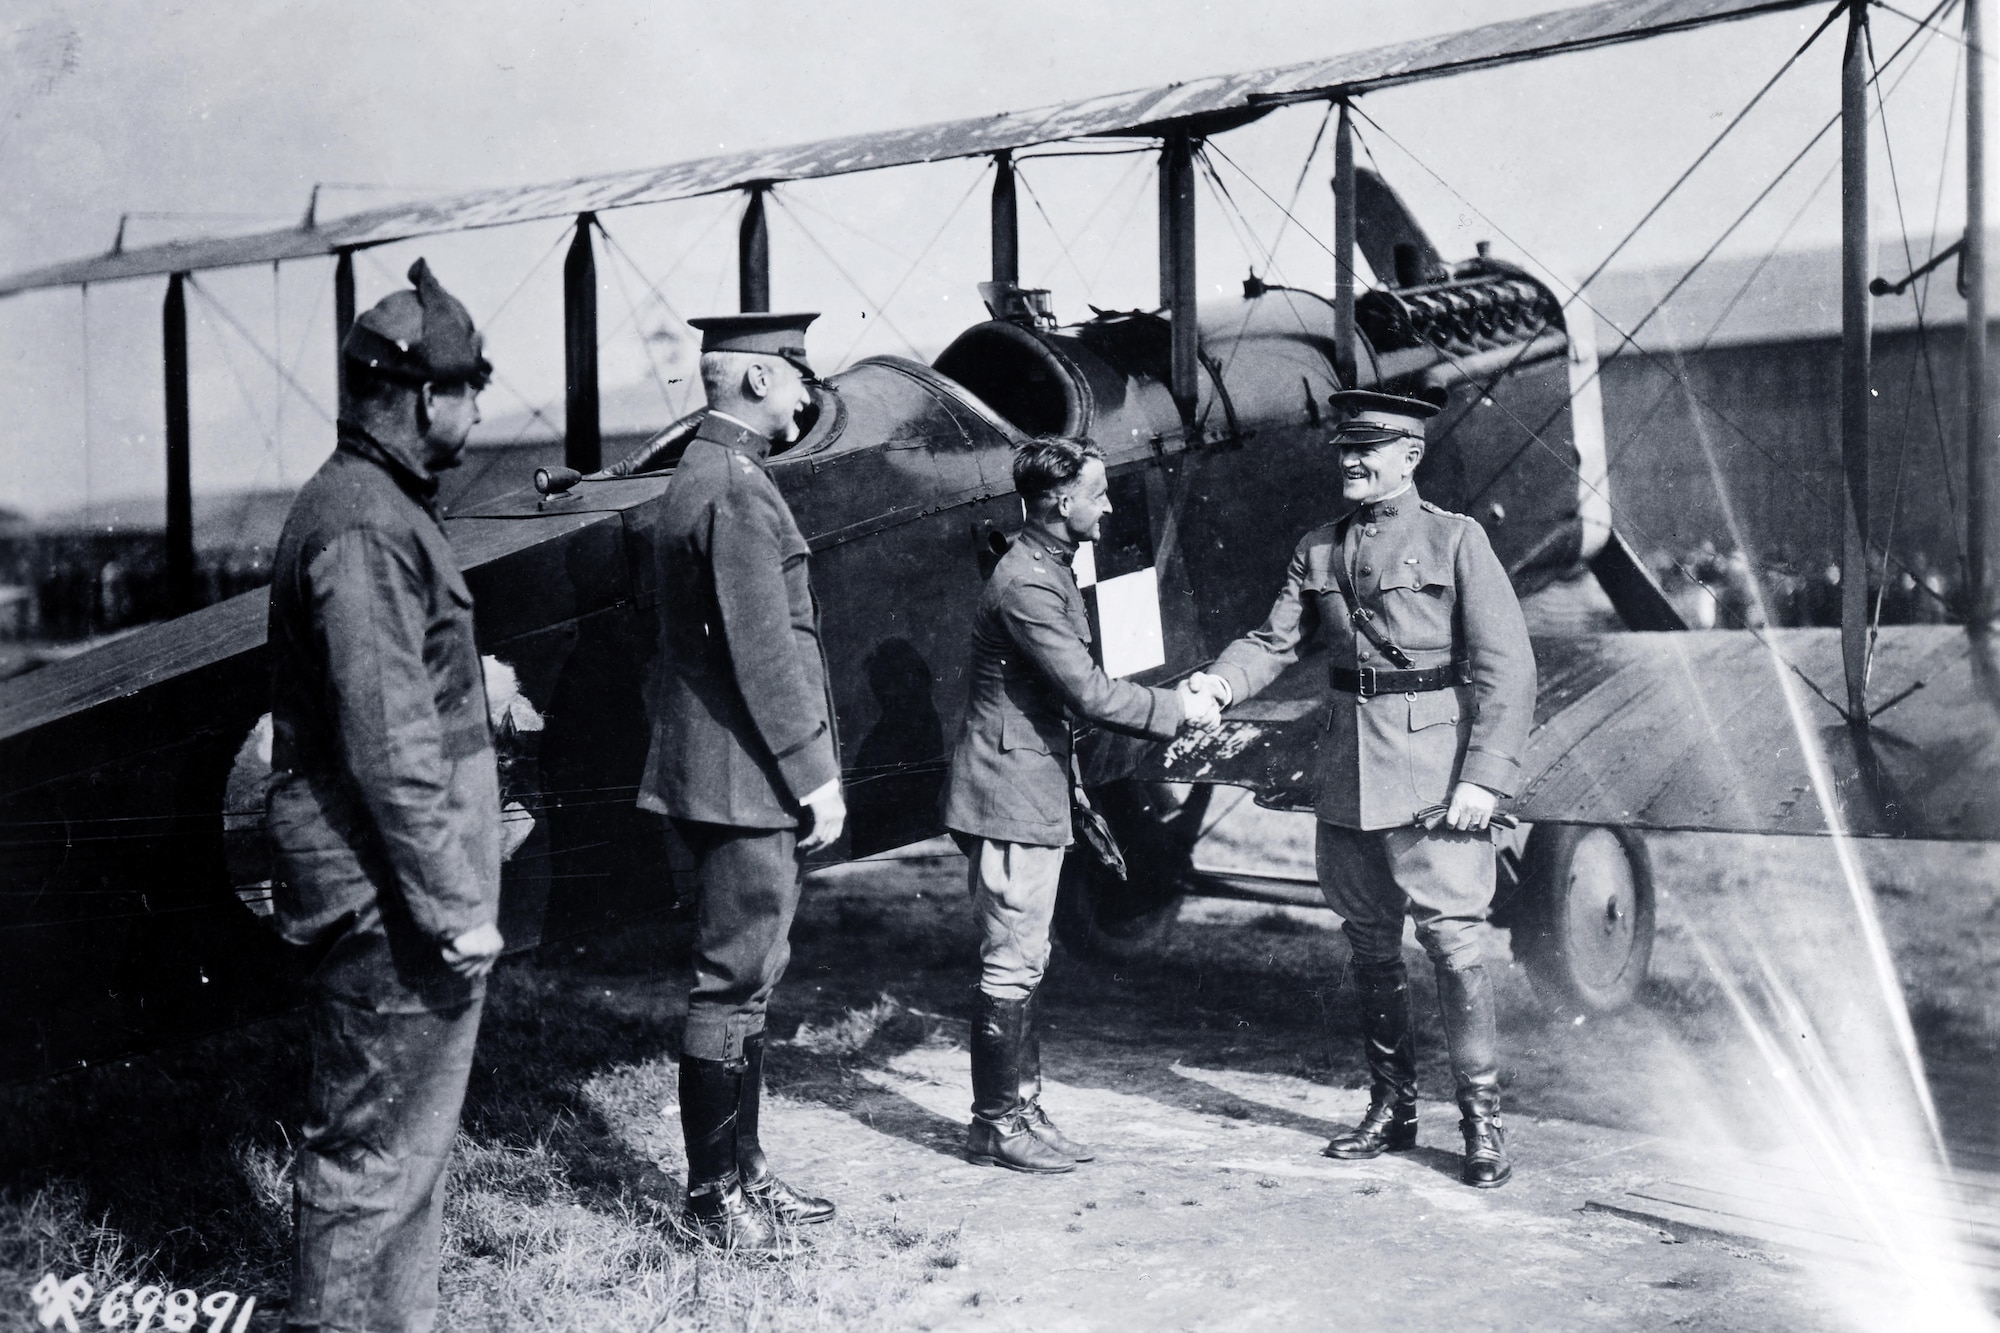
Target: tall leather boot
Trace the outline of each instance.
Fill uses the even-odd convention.
[[[1039,1036],[1040,1021],[1039,986],[1027,998],[1023,1021],[1021,1053],[1020,1100],[1031,1131],[1049,1147],[1079,1163],[1094,1160],[1095,1150],[1070,1139],[1053,1123],[1038,1100],[1042,1090]]]
[[[1354,969],[1366,1058],[1371,1076],[1371,1102],[1366,1115],[1354,1129],[1333,1137],[1322,1154],[1337,1159],[1370,1159],[1387,1152],[1409,1151],[1417,1142],[1416,1074],[1413,1026],[1406,965],[1399,959],[1389,963],[1357,964]]]
[[[759,1121],[765,1034],[760,1032],[744,1039],[745,1070],[742,1077],[736,1116],[735,1155],[744,1195],[779,1222],[796,1225],[830,1222],[837,1210],[831,1201],[800,1192],[783,1181],[771,1169],[759,1142]]]
[[[680,1065],[679,1097],[688,1163],[688,1195],[683,1219],[688,1231],[701,1242],[729,1253],[771,1258],[780,1257],[789,1252],[765,1214],[752,1205],[742,1189],[738,1168],[736,1130],[743,1072],[740,1062],[714,1061],[683,1055]]]
[[[1453,969],[1439,962],[1435,967],[1441,1008],[1455,1082],[1465,1148],[1461,1177],[1464,1183],[1480,1188],[1495,1188],[1507,1182],[1512,1171],[1506,1154],[1504,1128],[1499,1109],[1498,1043],[1492,978],[1482,964]]]
[[[967,1146],[970,1161],[1032,1173],[1064,1173],[1075,1169],[1075,1161],[1047,1144],[1032,1131],[1021,1097],[1022,1039],[1027,1001],[995,998],[980,991],[971,1033],[973,1099]]]

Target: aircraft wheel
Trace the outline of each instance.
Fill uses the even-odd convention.
[[[1532,831],[1522,860],[1526,904],[1514,933],[1517,946],[1539,991],[1561,1006],[1583,1012],[1608,1013],[1631,1004],[1643,984],[1654,944],[1655,906],[1650,859],[1642,836],[1629,829],[1541,824]]]

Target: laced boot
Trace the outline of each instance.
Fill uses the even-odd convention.
[[[1416,1079],[1413,1026],[1406,967],[1400,959],[1389,963],[1357,964],[1354,970],[1368,1067],[1371,1075],[1371,1101],[1367,1113],[1355,1128],[1335,1136],[1322,1152],[1325,1156],[1347,1160],[1375,1158],[1385,1152],[1410,1151],[1417,1142]]]
[[[1027,1123],[1036,1137],[1059,1153],[1079,1163],[1094,1161],[1095,1150],[1068,1138],[1051,1120],[1038,1100],[1042,1090],[1039,1037],[1039,986],[1027,998],[1023,1022],[1021,1054],[1020,1100]]]
[[[762,1031],[744,1039],[745,1070],[742,1078],[736,1118],[736,1160],[744,1194],[777,1221],[793,1225],[815,1224],[830,1221],[837,1213],[832,1201],[803,1193],[783,1181],[770,1167],[759,1141],[759,1121],[765,1036]]]
[[[680,1066],[679,1096],[688,1164],[688,1195],[682,1221],[688,1233],[703,1244],[728,1253],[761,1258],[783,1258],[790,1252],[768,1219],[744,1194],[736,1162],[736,1125],[743,1073],[740,1063],[709,1060],[683,1055]]]
[[[1033,1131],[1021,1097],[1022,1034],[1027,1001],[995,998],[981,991],[971,1032],[973,1099],[967,1146],[970,1161],[1031,1173],[1054,1174],[1075,1170],[1075,1161],[1038,1137]]]
[[[1461,1176],[1464,1183],[1479,1188],[1497,1188],[1511,1177],[1501,1116],[1496,1024],[1492,978],[1483,965],[1452,969],[1440,963],[1436,968],[1439,995],[1455,1083],[1465,1147]]]

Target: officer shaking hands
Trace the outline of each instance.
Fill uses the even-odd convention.
[[[1012,473],[1028,522],[987,579],[974,616],[968,705],[942,795],[942,819],[970,861],[969,889],[981,937],[981,977],[971,1045],[973,1097],[967,1147],[971,1161],[1032,1173],[1066,1173],[1095,1155],[1060,1132],[1041,1106],[1040,1054],[1035,999],[1050,953],[1050,930],[1062,867],[1072,831],[1073,719],[1144,738],[1170,739],[1184,723],[1212,726],[1219,714],[1212,699],[1187,687],[1171,690],[1110,678],[1091,656],[1089,619],[1072,565],[1081,542],[1093,539],[1111,506],[1102,454],[1087,438],[1050,437],[1026,443],[1016,454]]]
[[[1463,1181],[1483,1189],[1502,1185],[1510,1174],[1501,1119],[1493,984],[1483,963],[1496,870],[1490,823],[1498,800],[1513,793],[1533,717],[1536,669],[1524,620],[1509,580],[1478,523],[1422,501],[1411,480],[1425,450],[1424,422],[1440,410],[1436,401],[1365,391],[1335,393],[1334,407],[1352,414],[1335,432],[1349,514],[1307,534],[1295,549],[1282,590],[1262,627],[1230,645],[1192,684],[1226,706],[1247,699],[1274,680],[1315,638],[1327,651],[1331,689],[1317,757],[1317,875],[1350,943],[1372,1085],[1370,1109],[1358,1127],[1333,1139],[1325,1151],[1334,1158],[1367,1158],[1413,1147],[1417,1137],[1414,1030],[1400,935],[1406,910],[1434,967],[1464,1138]]]
[[[687,1227],[700,1240],[731,1252],[771,1255],[789,1252],[787,1228],[832,1219],[833,1204],[794,1190],[772,1172],[760,1144],[759,1114],[767,1003],[789,960],[788,934],[800,894],[801,856],[835,844],[845,823],[835,722],[808,571],[808,546],[766,465],[773,448],[797,440],[814,381],[803,339],[813,314],[757,314],[692,320],[703,335],[700,369],[709,409],[676,470],[654,533],[660,579],[658,660],[648,702],[653,734],[638,804],[668,817],[695,856],[699,903],[679,1091],[688,1167]]]

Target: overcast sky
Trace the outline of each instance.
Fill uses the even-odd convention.
[[[324,191],[321,216],[422,194],[521,183],[1009,109],[1332,54],[1556,7],[1555,0],[1229,0],[1011,0],[1007,3],[430,0],[297,0],[249,5],[237,0],[13,0],[0,29],[0,267],[9,271],[105,250],[128,211],[128,243],[296,222],[316,181],[371,187]],[[1627,47],[1370,95],[1363,145],[1454,259],[1488,237],[1499,253],[1578,278],[1592,268],[1819,22],[1821,11],[1805,10]],[[987,266],[984,163],[949,163],[782,187],[772,224],[776,306],[824,310],[811,344],[823,369],[878,351],[930,356],[980,312],[974,287]],[[0,504],[37,513],[162,489],[159,311],[161,279],[0,300]],[[202,275],[191,307],[196,490],[297,484],[332,445],[331,261]],[[664,418],[686,402],[683,316],[734,308],[735,200],[721,197],[604,215],[616,247],[599,256],[604,382],[620,414]],[[1306,287],[1330,284],[1327,145],[1306,161],[1324,109],[1299,106],[1219,139],[1199,218],[1203,293],[1226,297],[1250,267]],[[484,323],[501,379],[484,399],[488,418],[519,418],[531,403],[561,419],[560,250],[566,226],[553,222],[382,247],[357,266],[363,306],[390,290],[420,253]],[[1059,315],[1157,303],[1150,161],[1123,156],[1027,163],[1022,211],[1025,282],[1052,287]],[[1686,263],[1704,251],[1838,107],[1836,26],[1621,257],[1621,267]],[[1918,42],[1885,80],[1895,181],[1912,232],[1962,225],[1961,131],[1949,109],[1958,47],[1944,38]],[[1733,238],[1725,254],[1829,244],[1838,234],[1837,137],[1829,134]],[[1876,136],[1876,226],[1888,236],[1899,227],[1884,138]],[[1912,25],[1878,10],[1876,50],[1885,61]],[[1304,173],[1292,226],[1280,211]],[[284,388],[271,349],[300,390]]]

